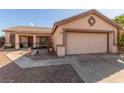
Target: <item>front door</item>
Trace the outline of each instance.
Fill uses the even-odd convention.
[[[40,45],[39,47],[42,48],[46,48],[48,43],[48,36],[41,36],[39,41]]]
[[[33,47],[33,37],[28,37],[28,47]]]

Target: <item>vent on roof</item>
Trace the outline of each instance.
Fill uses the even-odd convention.
[[[91,16],[90,18],[89,16],[88,23],[91,25],[89,26],[93,26],[95,24],[95,20],[93,16]]]

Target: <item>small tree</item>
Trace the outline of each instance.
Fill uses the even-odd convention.
[[[0,36],[0,47],[2,47],[5,43],[5,37],[4,36]]]
[[[112,20],[118,24],[119,24],[124,27],[124,14],[118,16],[113,19]],[[119,48],[120,47],[124,47],[124,34],[119,34],[118,40],[117,40]]]
[[[124,47],[124,34],[122,34],[119,36],[118,43],[119,48],[120,47]]]
[[[120,15],[116,17],[113,19],[112,20],[118,24],[122,25],[123,27],[124,25],[124,14]]]

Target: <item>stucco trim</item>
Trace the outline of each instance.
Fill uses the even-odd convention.
[[[106,30],[94,29],[81,29],[69,28],[63,28],[63,31],[76,32],[76,33],[81,32],[86,33],[84,32],[89,33],[110,33],[115,31],[111,30]]]
[[[109,33],[107,33],[107,51],[109,54]]]
[[[109,52],[109,33],[114,33],[114,31],[110,30],[102,30],[88,29],[71,29],[67,28],[69,29],[65,28],[67,29],[63,28],[63,43],[60,45],[59,43],[56,47],[56,54],[58,52],[57,49],[59,47],[65,47],[65,54],[67,54],[67,48],[66,50],[67,44],[66,42],[67,38],[67,32],[81,33],[93,33],[98,34],[96,33],[100,34],[99,33],[103,34],[107,34],[107,52]],[[113,45],[115,45],[115,43],[113,40]],[[114,38],[113,37],[113,39],[114,39]]]

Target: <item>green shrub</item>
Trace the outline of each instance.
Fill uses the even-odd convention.
[[[122,34],[119,36],[118,43],[119,48],[120,47],[124,47],[124,34]]]

